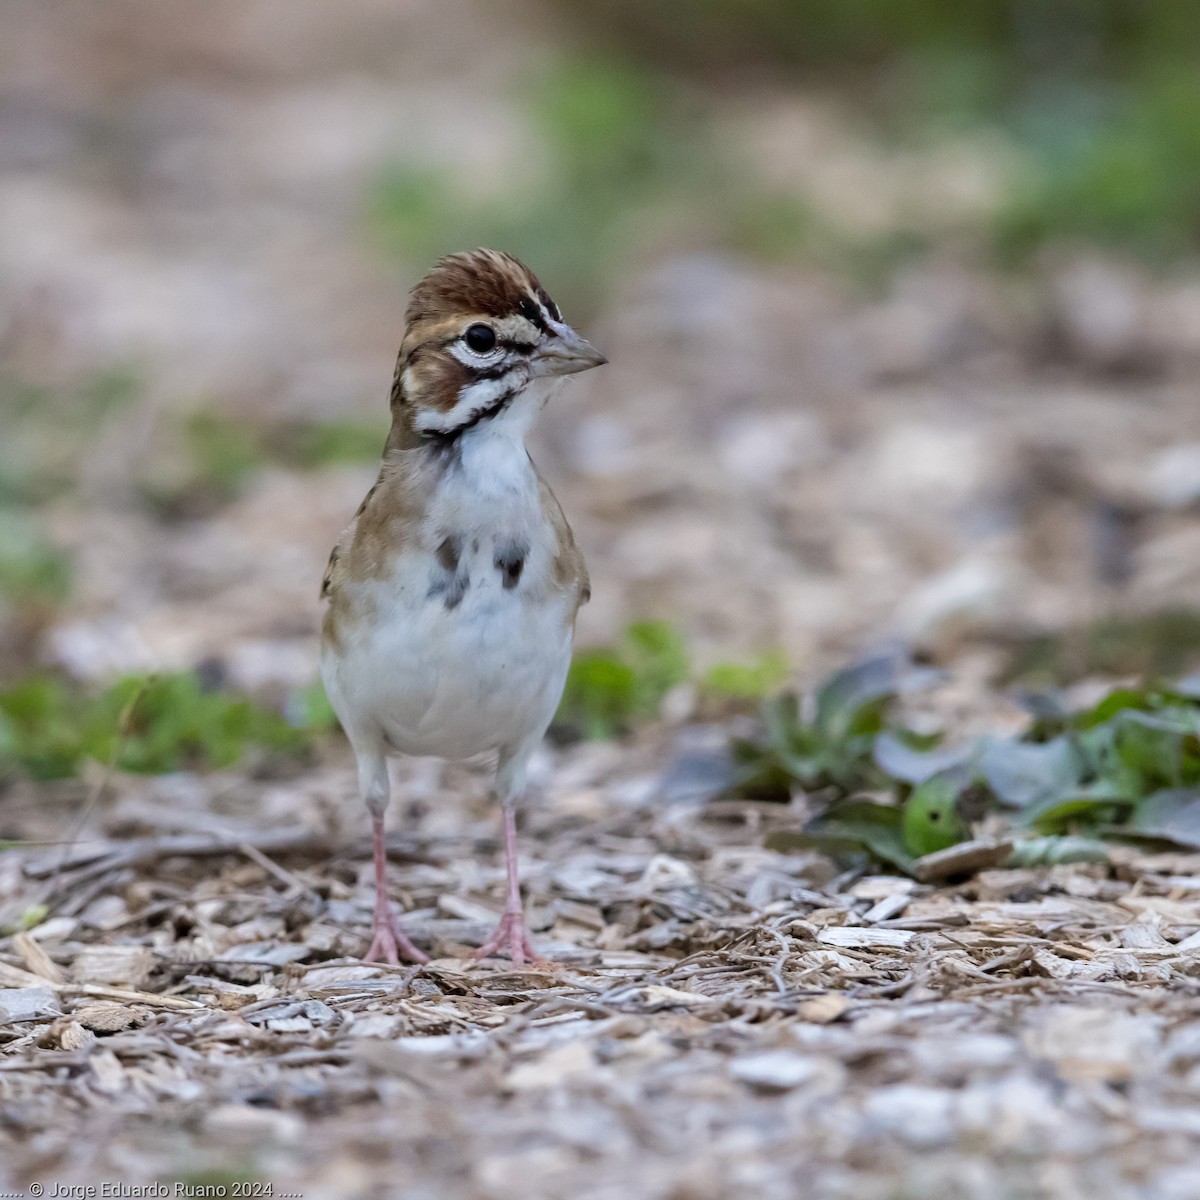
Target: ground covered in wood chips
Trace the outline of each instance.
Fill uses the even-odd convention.
[[[991,872],[939,889],[857,871],[837,876],[825,858],[760,850],[765,833],[796,821],[784,806],[697,799],[688,784],[705,753],[687,745],[583,746],[544,758],[541,803],[529,810],[524,841],[535,936],[556,967],[520,970],[466,959],[499,912],[503,891],[495,824],[478,777],[421,763],[401,773],[407,823],[392,839],[392,884],[409,932],[435,956],[425,968],[362,966],[372,889],[347,763],[281,783],[230,779],[122,781],[117,802],[101,805],[76,844],[7,852],[0,887],[4,913],[42,901],[54,910],[38,927],[0,942],[0,1180],[6,1190],[115,1182],[234,1188],[245,1180],[291,1195],[670,1197],[1140,1196],[1184,1200],[1200,1193],[1200,1034],[1195,1023],[1200,934],[1200,858],[1116,851],[1112,865]],[[29,835],[46,835],[75,819],[78,793],[15,799]]]

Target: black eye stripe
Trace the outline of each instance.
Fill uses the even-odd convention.
[[[558,321],[563,320],[559,308],[543,288],[538,290],[538,297],[542,304],[553,320]]]
[[[549,328],[544,314],[539,306],[531,297],[524,296],[518,306],[518,313],[537,328],[540,332],[548,334]]]
[[[490,367],[482,368],[467,368],[473,382],[486,381],[493,381],[501,378],[510,372],[513,368],[513,363],[502,363]]]

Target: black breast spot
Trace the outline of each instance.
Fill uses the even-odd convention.
[[[459,538],[452,536],[447,536],[439,545],[435,553],[438,564],[451,574],[457,572],[460,556],[460,547]]]
[[[430,599],[441,598],[447,610],[454,610],[461,602],[470,583],[468,572],[460,569],[461,546],[459,539],[453,536],[448,536],[440,543],[435,552],[435,558],[439,568],[433,572],[428,593]]]
[[[528,552],[528,547],[525,543],[512,542],[498,546],[494,559],[494,565],[501,575],[504,588],[510,590],[516,587],[520,579]]]

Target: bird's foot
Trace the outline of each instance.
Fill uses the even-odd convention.
[[[523,966],[527,962],[536,966],[547,966],[547,961],[534,948],[525,923],[523,911],[510,911],[504,913],[492,935],[477,949],[471,954],[477,961],[488,957],[505,948],[514,966]]]
[[[377,910],[373,922],[373,937],[369,948],[362,961],[366,964],[383,962],[392,965],[398,965],[401,957],[419,964],[428,963],[429,957],[414,945],[400,927],[394,915],[390,910],[382,913]]]

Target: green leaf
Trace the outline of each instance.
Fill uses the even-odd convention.
[[[784,803],[790,800],[795,780],[794,776],[773,755],[765,754],[758,743],[745,739],[735,739],[732,745],[735,766],[728,790],[729,794],[748,799]]]
[[[633,623],[627,630],[622,655],[634,672],[634,708],[636,715],[651,717],[656,716],[662,700],[671,689],[688,680],[691,668],[690,659],[682,634],[667,621]]]
[[[801,731],[800,701],[796,693],[783,693],[764,702],[761,712],[766,734],[766,742],[772,749],[783,750],[790,747]]]
[[[1161,789],[1136,804],[1126,827],[1130,832],[1147,837],[1160,838],[1191,848],[1200,848],[1200,789]]]
[[[876,737],[873,747],[873,759],[877,766],[893,779],[912,784],[920,784],[943,771],[968,763],[976,755],[976,748],[970,744],[948,747],[935,745],[922,748],[914,745],[897,731],[886,730]]]
[[[906,848],[902,830],[903,815],[900,809],[860,800],[843,802],[810,821],[799,831],[784,831],[768,839],[767,846],[773,849],[804,847],[820,849],[838,858],[867,854],[907,873],[911,871],[912,857]]]
[[[250,748],[297,755],[307,747],[310,734],[289,724],[283,717],[244,698],[202,688],[194,673],[122,679],[95,698],[50,677],[33,678],[0,695],[0,753],[18,768],[41,780],[75,775],[85,757],[108,763],[119,748],[117,766],[124,771],[156,773],[185,769],[210,769],[232,765]]]
[[[0,600],[8,600],[20,606],[51,606],[65,600],[69,593],[71,581],[71,564],[67,555],[42,536],[33,520],[0,508]]]
[[[1060,794],[1078,784],[1081,773],[1080,758],[1072,742],[1064,736],[1044,743],[1025,743],[1012,739],[991,741],[983,750],[980,760],[980,768],[989,786],[1000,801],[1012,807],[1025,808]]]
[[[613,737],[623,730],[634,711],[637,686],[633,668],[608,651],[594,651],[577,654],[570,667],[557,718],[561,722],[577,726],[582,736],[589,739],[604,739]]]
[[[1022,824],[1047,834],[1063,832],[1074,823],[1081,822],[1094,827],[1113,821],[1123,814],[1133,802],[1129,796],[1108,781],[1100,781],[1083,787],[1047,797],[1028,806],[1022,814]]]
[[[880,656],[852,666],[836,673],[823,684],[817,693],[815,725],[828,739],[835,740],[846,737],[852,732],[876,731],[882,702],[895,695],[898,687],[896,660]]]
[[[1110,856],[1108,848],[1104,843],[1092,838],[1069,836],[1051,836],[1024,839],[1016,843],[1010,856],[1005,865],[1012,868],[1035,868],[1077,863],[1104,863],[1109,861]]]
[[[1200,730],[1200,714],[1196,709],[1177,705],[1169,705],[1152,711],[1124,710],[1114,718],[1114,724],[1129,725],[1155,731],[1182,735],[1195,734]]]
[[[915,858],[944,849],[966,839],[970,831],[958,811],[957,802],[963,779],[962,771],[953,771],[930,777],[915,789],[904,805],[902,828],[904,846],[908,854]]]
[[[1127,725],[1118,731],[1113,741],[1118,769],[1114,774],[1125,781],[1125,790],[1132,794],[1142,794],[1163,786],[1179,786],[1181,782],[1180,773],[1182,762],[1180,740],[1177,735],[1164,731]]]
[[[815,724],[827,737],[836,740],[853,734],[879,732],[884,704],[896,695],[927,686],[939,677],[939,672],[930,669],[915,667],[905,656],[892,654],[873,657],[833,674],[817,692]]]
[[[1085,729],[1108,722],[1120,714],[1148,709],[1153,705],[1152,695],[1144,689],[1120,688],[1109,693],[1087,712],[1077,715],[1075,723],[1078,728]]]
[[[576,655],[571,665],[556,719],[559,724],[573,727],[586,739],[608,739],[625,732],[635,720],[656,718],[664,697],[674,687],[689,679],[690,661],[682,635],[667,622],[645,622],[631,625],[616,649],[585,651]]]
[[[757,661],[743,664],[735,663],[720,663],[711,667],[704,677],[702,685],[705,690],[715,695],[734,700],[758,699],[768,695],[783,685],[789,675],[786,658],[780,653],[762,655]]]

